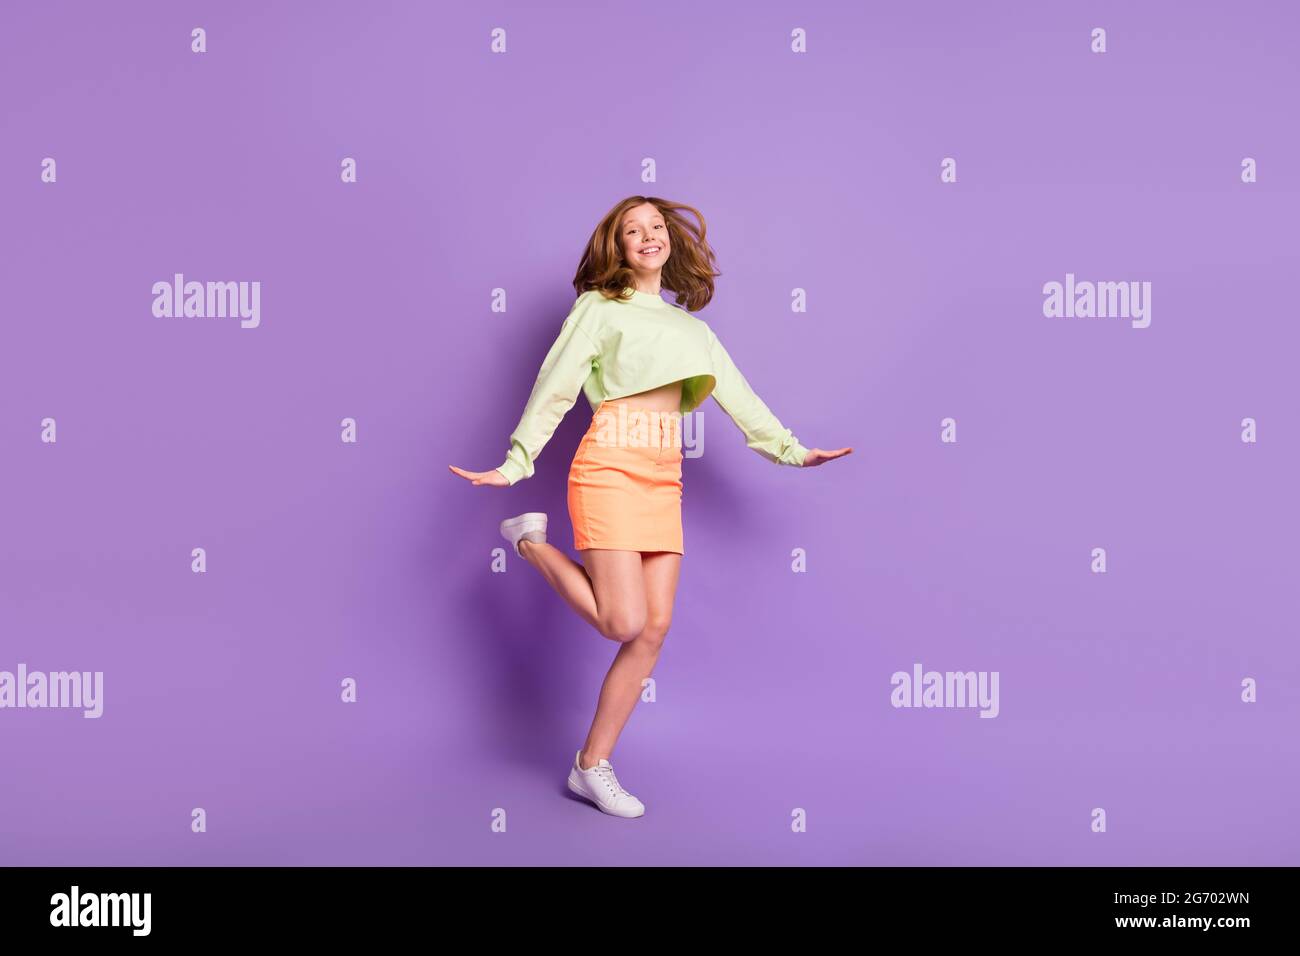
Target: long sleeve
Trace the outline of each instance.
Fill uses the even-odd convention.
[[[534,474],[535,462],[561,420],[575,402],[598,357],[599,351],[597,344],[583,326],[590,307],[589,299],[586,304],[576,305],[562,325],[559,334],[545,357],[519,422],[510,437],[511,446],[505,461],[498,469],[507,479],[511,485]]]
[[[802,467],[807,450],[780,421],[753,391],[713,331],[708,329],[709,348],[716,381],[712,396],[746,436],[748,447],[774,463]]]

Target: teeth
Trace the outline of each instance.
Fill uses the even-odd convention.
[[[660,251],[660,247],[650,247],[652,248],[642,250],[642,254],[649,254],[656,253]]]

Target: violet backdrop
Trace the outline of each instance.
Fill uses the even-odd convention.
[[[68,710],[0,709],[0,862],[11,864],[1297,864],[1297,564],[1297,193],[1300,12],[1280,3],[279,3],[245,2],[4,4],[0,22],[0,264],[8,304],[0,340],[0,669],[104,671],[104,716]],[[640,192],[699,206],[723,272],[705,318],[763,399],[806,445],[855,451],[816,470],[776,467],[755,455],[715,402],[705,403],[705,456],[684,463],[686,558],[653,703],[639,703],[613,759],[622,781],[649,806],[635,822],[605,817],[563,789],[614,647],[577,618],[522,560],[490,573],[502,516],[548,510],[553,541],[571,550],[563,481],[591,411],[581,396],[525,483],[476,489],[446,470],[499,465],[538,367],[575,295],[570,282],[590,230],[616,200]],[[262,323],[152,316],[152,284],[179,272],[199,281],[260,280]],[[1000,713],[891,707],[890,675],[924,668],[1000,672]],[[1042,286],[1069,274],[1091,281],[1151,281],[1152,322],[1044,317]],[[343,677],[359,681],[357,704],[339,702]],[[191,573],[191,548],[207,548],[208,573]],[[58,420],[57,444],[38,440],[44,417]],[[343,418],[358,420],[358,443],[338,440]],[[358,183],[340,182],[342,158],[357,159]],[[1107,29],[1107,53],[1090,52],[1092,28]],[[508,312],[490,311],[491,289],[507,289]],[[958,182],[939,181],[944,157],[957,159]],[[958,443],[939,442],[944,418],[957,420]],[[1258,161],[1258,183],[1240,181],[1244,157]],[[40,182],[44,157],[58,161],[57,183]],[[195,26],[207,29],[207,53],[190,52]],[[794,288],[807,289],[808,312],[790,312]],[[808,53],[791,53],[793,29],[806,29]],[[1095,547],[1107,549],[1107,573],[1089,570]],[[807,810],[808,832],[791,832],[792,809]],[[194,807],[207,811],[207,833],[190,832]],[[791,573],[792,549],[807,551],[807,573]],[[507,30],[507,53],[489,52],[496,27]],[[640,182],[642,158],[654,157],[658,180]],[[1258,421],[1258,443],[1240,441],[1246,417]],[[507,833],[491,832],[493,808],[508,812]]]

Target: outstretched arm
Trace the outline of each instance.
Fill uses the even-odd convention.
[[[520,419],[510,438],[510,448],[503,464],[497,469],[511,485],[534,474],[536,460],[564,416],[573,405],[591,371],[599,352],[597,344],[583,328],[582,317],[584,310],[574,310],[566,319],[557,338],[546,355]]]
[[[808,451],[780,421],[754,392],[710,327],[708,331],[709,347],[716,381],[712,396],[746,436],[747,446],[774,463],[803,467]]]

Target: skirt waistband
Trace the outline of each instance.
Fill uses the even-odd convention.
[[[681,445],[681,412],[644,408],[626,399],[602,400],[594,411],[588,431],[595,434],[601,443],[634,447],[649,445],[655,447],[670,446],[677,447]]]

